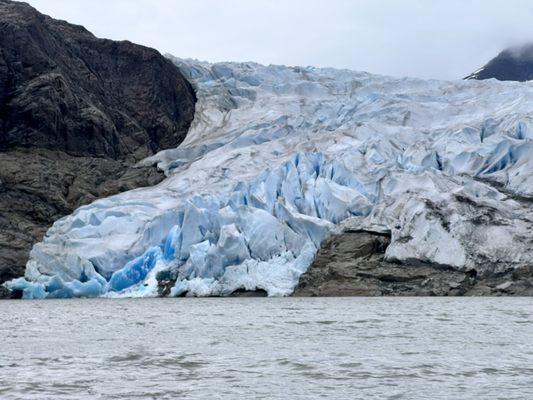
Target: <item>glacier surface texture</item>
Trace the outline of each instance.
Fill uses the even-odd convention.
[[[523,266],[533,261],[533,83],[401,79],[344,70],[260,65],[252,63],[207,63],[172,58],[196,88],[198,96],[195,119],[186,140],[176,149],[165,150],[142,162],[159,166],[168,178],[155,187],[137,189],[96,201],[55,222],[42,242],[33,246],[25,277],[8,283],[9,288],[23,290],[24,298],[40,298],[108,296],[157,296],[159,280],[171,282],[170,295],[228,295],[237,290],[263,290],[272,296],[290,295],[325,238],[346,228],[391,232],[392,238],[384,259],[399,263],[429,263],[489,275]]]

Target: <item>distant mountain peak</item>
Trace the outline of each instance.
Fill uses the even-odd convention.
[[[484,66],[466,77],[464,79],[474,79],[481,80],[493,78],[502,81],[524,81],[533,80],[533,42],[527,45],[512,47],[504,50],[491,60]]]

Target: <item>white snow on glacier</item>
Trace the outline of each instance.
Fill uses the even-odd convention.
[[[171,295],[227,295],[239,289],[263,289],[270,295],[290,295],[300,276],[309,266],[320,244],[329,234],[348,228],[391,231],[392,241],[386,252],[386,260],[403,263],[425,262],[489,274],[521,266],[533,261],[533,83],[400,79],[344,70],[259,65],[252,63],[209,63],[173,59],[196,88],[198,96],[195,119],[186,140],[177,148],[160,152],[142,163],[159,165],[168,178],[155,187],[137,189],[96,201],[55,222],[42,242],[33,246],[25,277],[8,283],[9,288],[22,289],[26,298],[89,296],[156,296],[158,279],[176,280]]]

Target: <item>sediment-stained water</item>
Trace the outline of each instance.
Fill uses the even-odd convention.
[[[291,399],[335,398],[340,399],[533,399],[533,300],[525,298],[263,298],[182,298],[178,299],[112,299],[52,301],[0,301],[0,399],[234,399],[238,398]]]

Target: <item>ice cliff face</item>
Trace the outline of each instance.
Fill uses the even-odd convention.
[[[385,260],[402,263],[428,263],[460,270],[475,269],[478,274],[492,274],[526,265],[533,261],[533,121],[533,85],[490,81],[464,81],[450,82],[392,78],[343,70],[228,63],[213,64],[174,59],[184,75],[197,87],[196,117],[185,141],[176,149],[163,151],[144,161],[144,165],[157,163],[168,178],[155,187],[134,190],[97,201],[56,222],[41,244],[34,245],[24,278],[9,283],[11,288],[24,290],[25,297],[117,296],[156,296],[158,279],[174,282],[170,295],[226,295],[240,289],[263,289],[270,295],[289,295],[326,237],[344,227],[391,232],[391,243],[385,254]]]

